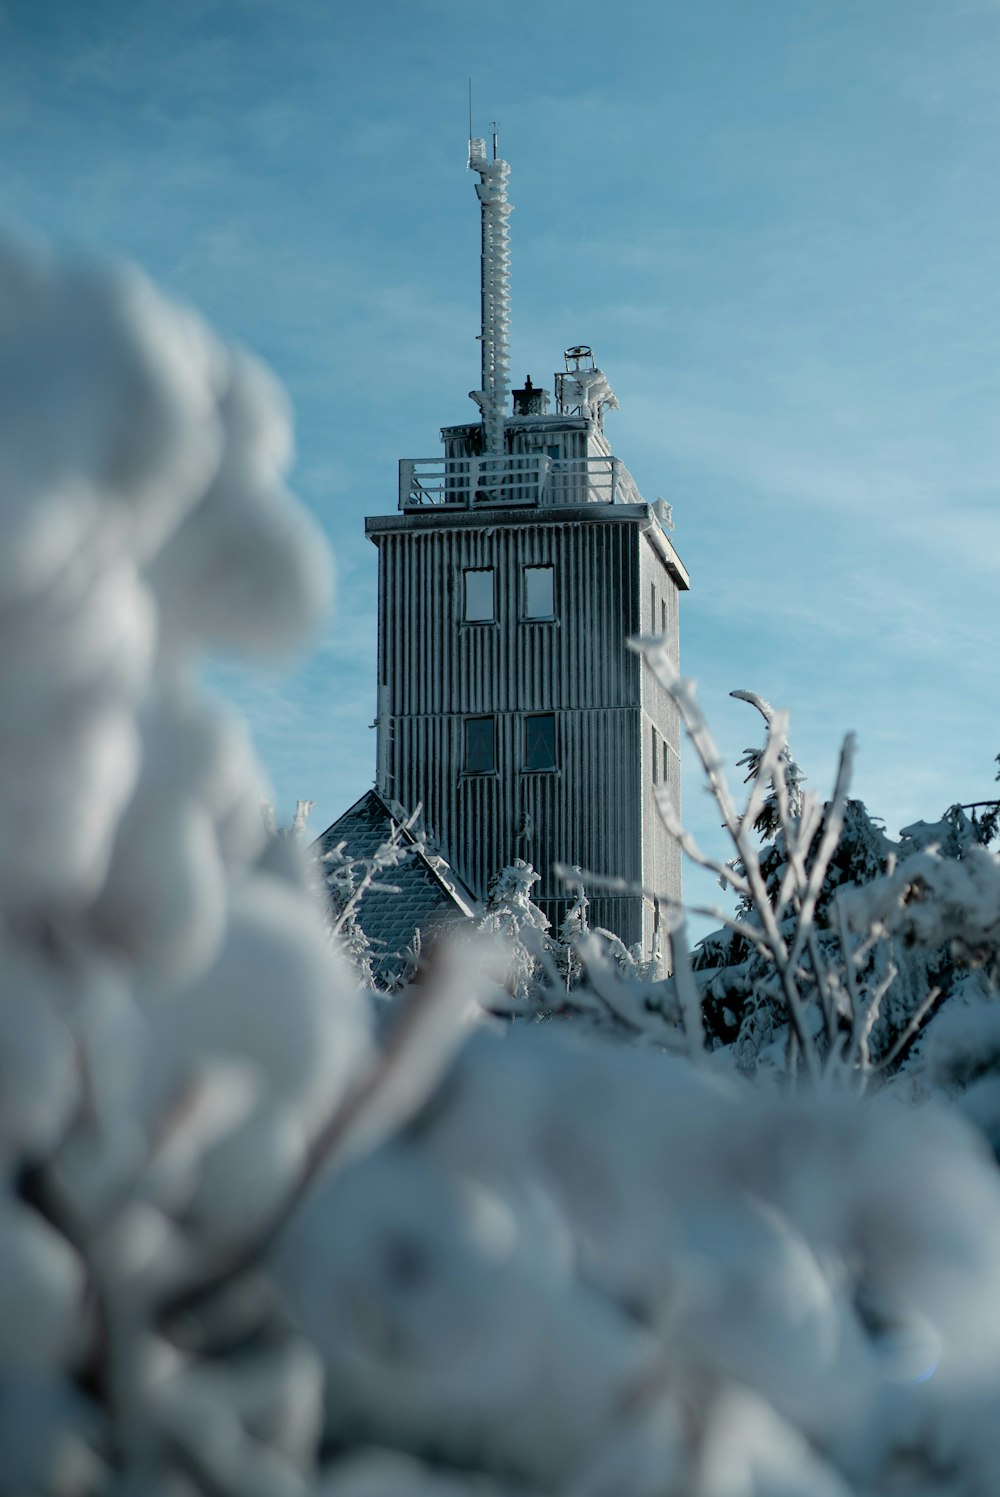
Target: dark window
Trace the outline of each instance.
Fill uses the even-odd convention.
[[[667,605],[665,600],[661,600],[661,633],[665,636],[667,633]]]
[[[658,735],[654,726],[651,730],[652,754],[652,780],[655,786],[659,780],[659,754]]]
[[[525,741],[524,768],[532,771],[552,770],[556,768],[556,726],[554,714],[539,714],[525,717]]]
[[[495,719],[491,716],[470,718],[465,720],[465,769],[467,773],[483,774],[492,773],[496,770]]]
[[[554,568],[550,565],[523,567],[523,616],[528,619],[551,618],[554,613]]]
[[[665,739],[662,744],[662,776],[664,784],[668,783],[668,746]]]
[[[495,620],[494,582],[494,568],[478,568],[464,571],[464,620],[471,622],[490,622]]]

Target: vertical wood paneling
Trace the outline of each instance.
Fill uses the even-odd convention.
[[[653,821],[649,723],[671,744],[679,768],[676,713],[624,640],[647,626],[642,601],[653,584],[668,597],[671,621],[677,621],[676,589],[640,529],[649,512],[638,508],[634,521],[550,517],[535,511],[498,514],[496,524],[425,525],[407,515],[377,536],[380,549],[380,679],[388,684],[391,720],[379,729],[391,735],[389,794],[409,808],[422,803],[426,823],[461,874],[481,897],[502,863],[524,856],[543,874],[537,900],[556,923],[568,902],[550,870],[554,861],[577,864],[636,882],[655,882],[680,892],[670,850]],[[549,710],[556,714],[559,773],[528,773],[522,769],[524,713]],[[497,717],[498,773],[466,776],[463,769],[464,717],[486,712]],[[592,893],[592,918],[631,943],[644,936],[641,899]],[[553,565],[556,622],[522,622],[522,568],[537,564]],[[495,569],[496,622],[465,625],[463,570],[485,566]]]
[[[661,602],[667,603],[667,637],[673,662],[679,666],[678,589],[665,564],[650,542],[643,538],[640,550],[640,597],[645,611],[642,623],[643,632],[660,635],[662,622]],[[657,811],[653,795],[647,794],[642,799],[643,881],[647,887],[677,896],[681,886],[681,858],[679,846],[667,832]],[[655,727],[658,737],[667,744],[668,756],[667,787],[675,804],[680,808],[680,720],[676,705],[649,670],[644,668],[641,673],[640,688],[644,721]],[[643,767],[648,785],[652,782],[653,768],[648,743]],[[645,938],[651,936],[653,911],[650,905],[645,912]]]

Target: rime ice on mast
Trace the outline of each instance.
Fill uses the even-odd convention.
[[[509,386],[510,256],[508,218],[512,210],[507,197],[508,163],[497,156],[497,137],[494,129],[492,158],[488,157],[485,139],[469,137],[469,168],[479,173],[480,181],[476,187],[481,206],[481,389],[469,393],[481,408],[484,424],[484,448],[487,453],[499,455],[504,451],[504,419]]]

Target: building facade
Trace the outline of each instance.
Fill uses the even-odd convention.
[[[689,580],[668,536],[667,506],[646,503],[605,437],[604,418],[618,403],[586,346],[570,348],[554,381],[554,409],[548,391],[531,386],[508,393],[508,319],[507,164],[473,140],[469,165],[478,173],[483,232],[482,387],[473,393],[481,419],[443,429],[439,458],[401,460],[397,511],[366,519],[366,532],[379,550],[378,792],[409,809],[421,805],[426,826],[460,876],[480,899],[501,867],[522,857],[542,875],[534,898],[557,926],[570,902],[569,886],[555,868],[576,866],[623,883],[619,890],[588,883],[592,922],[649,952],[656,918],[650,891],[680,895],[679,851],[659,822],[655,790],[663,782],[679,804],[679,727],[676,710],[627,640],[641,634],[665,635],[678,652],[678,601]]]

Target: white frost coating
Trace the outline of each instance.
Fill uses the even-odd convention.
[[[168,304],[138,271],[66,264],[6,242],[0,250],[0,449],[0,602],[28,598],[98,535],[112,548],[147,558],[197,500],[217,467],[222,437],[218,398],[226,376],[226,353],[195,316]]]
[[[137,720],[143,754],[138,783],[118,826],[108,875],[88,914],[88,922],[103,941],[141,961],[150,972],[175,980],[199,974],[214,957],[225,931],[227,867],[249,861],[261,851],[265,833],[259,810],[263,783],[244,736],[236,730],[229,718],[187,686],[174,681],[150,691]]]
[[[84,1272],[82,1263],[63,1238],[40,1216],[11,1200],[0,1205],[0,1377],[57,1367],[63,1358],[76,1352],[82,1339]]]
[[[143,1003],[150,1031],[149,1070],[142,1089],[149,1104],[165,1107],[197,1066],[235,1061],[245,1067],[257,1093],[254,1108],[220,1139],[209,1141],[201,1160],[201,1177],[186,1208],[202,1235],[215,1244],[233,1245],[278,1207],[331,1100],[344,1091],[363,1045],[364,1030],[347,974],[302,892],[262,875],[230,891],[223,944],[212,967],[178,991],[148,992]]]
[[[57,1141],[79,1096],[73,1037],[59,1010],[67,997],[65,975],[56,963],[34,945],[11,939],[0,945],[0,967],[4,980],[4,993],[0,1008],[0,1170],[12,1170],[24,1154],[31,1156],[44,1152]]]
[[[200,641],[251,648],[261,655],[285,649],[318,623],[328,603],[330,584],[328,551],[318,527],[305,510],[290,502],[280,478],[292,452],[290,420],[284,393],[264,366],[241,351],[230,354],[218,409],[223,441],[221,460],[208,487],[151,567],[151,580],[159,598],[162,633],[166,647],[174,651]]]
[[[280,1273],[299,1322],[322,1350],[327,1369],[327,1396],[333,1430],[356,1427],[391,1445],[418,1448],[427,1432],[451,1461],[515,1470],[535,1480],[555,1482],[585,1465],[600,1447],[630,1392],[652,1370],[656,1344],[649,1334],[574,1281],[558,1239],[528,1208],[476,1181],[451,1177],[427,1156],[403,1147],[391,1149],[376,1162],[352,1169],[314,1199],[284,1243]]]
[[[734,1494],[889,1492],[877,1480],[920,1429],[931,1445],[947,1438],[996,1454],[991,1427],[969,1390],[995,1387],[999,1366],[1000,1198],[994,1167],[963,1130],[942,1114],[838,1096],[780,1095],[708,1076],[662,1055],[569,1043],[565,1036],[524,1030],[501,1041],[483,1034],[468,1045],[443,1096],[415,1134],[323,1185],[286,1236],[277,1263],[297,1323],[313,1335],[326,1360],[331,1433],[420,1453],[430,1443],[449,1463],[519,1476],[529,1490],[711,1497]]]
[[[281,482],[291,449],[287,406],[269,375],[245,355],[225,348],[192,313],[167,303],[138,271],[66,264],[40,251],[0,245],[0,1374],[0,1487],[48,1494],[172,1490],[171,1472],[193,1472],[191,1490],[302,1491],[301,1467],[313,1460],[320,1395],[317,1357],[283,1334],[239,1369],[202,1360],[200,1344],[180,1352],[160,1326],[164,1295],[184,1293],[248,1250],[286,1203],[310,1141],[342,1099],[367,1051],[367,1019],[290,855],[282,879],[267,871],[259,770],[242,727],[195,686],[197,657],[216,642],[261,654],[294,642],[318,616],[331,586],[326,546]],[[73,1378],[92,1373],[95,1395],[77,1396]]]
[[[579,368],[566,373],[562,379],[562,399],[564,406],[579,406],[582,412],[593,421],[600,422],[605,410],[619,410],[620,404],[604,374],[599,368]]]
[[[475,188],[481,204],[482,254],[481,390],[473,393],[483,412],[485,453],[496,455],[504,453],[504,418],[510,378],[509,336],[510,316],[510,259],[508,218],[512,209],[507,199],[507,180],[510,168],[505,160],[488,158],[484,139],[473,138],[469,146],[469,167],[478,173],[481,179]]]
[[[168,304],[137,270],[71,266],[8,244],[0,252],[0,693],[0,902],[25,912],[53,900],[76,910],[93,897],[107,870],[115,827],[144,765],[141,720],[156,694],[156,649],[176,659],[209,641],[267,652],[292,642],[318,618],[330,590],[326,551],[313,523],[283,492],[280,475],[291,450],[286,405],[270,376],[244,354],[226,350],[193,314]],[[160,721],[157,749],[164,763],[171,757],[170,733]]]
[[[73,901],[93,892],[106,868],[114,822],[134,786],[140,754],[136,717],[139,698],[151,671],[155,618],[151,596],[135,565],[96,529],[54,570],[47,586],[0,602],[0,694],[5,706],[0,722],[0,902],[21,909],[52,898]],[[0,504],[0,532],[4,527],[4,506]],[[52,857],[56,840],[62,856]]]

